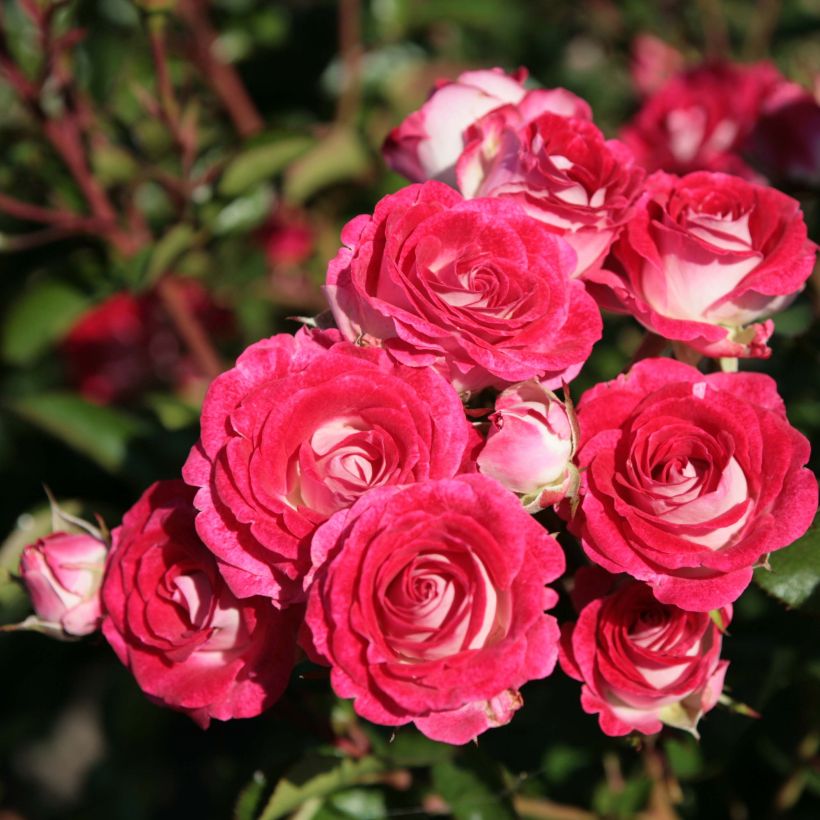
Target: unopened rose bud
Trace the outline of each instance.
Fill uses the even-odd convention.
[[[535,380],[514,385],[502,392],[497,398],[486,442],[477,460],[480,472],[495,479],[508,489],[520,496],[527,510],[534,512],[556,503],[568,495],[573,495],[578,483],[578,472],[572,463],[577,439],[572,411],[551,392]]]
[[[26,547],[21,556],[20,573],[28,591],[37,617],[44,627],[61,630],[68,635],[79,636],[92,633],[98,628],[101,615],[99,595],[107,551],[106,546],[102,541],[87,533],[75,534],[56,532]]]

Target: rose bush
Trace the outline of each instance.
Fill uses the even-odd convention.
[[[528,214],[541,222],[549,230],[564,238],[576,252],[577,260],[573,275],[579,277],[599,268],[612,242],[632,215],[635,202],[642,191],[643,170],[635,164],[630,150],[617,140],[606,140],[600,130],[587,119],[545,113],[523,125],[510,125],[500,109],[478,121],[467,133],[467,143],[457,165],[458,185],[464,196],[501,196],[518,202]]]
[[[433,178],[455,186],[455,166],[464,147],[466,130],[480,117],[503,106],[516,118],[525,122],[546,111],[568,116],[591,117],[589,105],[583,100],[565,89],[524,89],[527,71],[522,69],[511,75],[498,68],[464,72],[454,81],[442,81],[433,90],[427,102],[390,132],[383,147],[383,154],[388,165],[412,181],[419,183]]]
[[[302,579],[310,564],[310,538],[318,524],[372,488],[452,476],[462,469],[471,469],[470,452],[477,442],[455,391],[432,369],[409,368],[392,361],[383,351],[342,342],[337,332],[300,331],[295,337],[284,334],[253,344],[238,359],[235,367],[214,380],[203,404],[200,439],[183,468],[184,480],[197,488],[197,531],[214,555],[231,590],[240,597],[263,594],[282,607],[303,598]]]
[[[363,215],[349,222],[342,234],[343,246],[328,268],[326,291],[337,324],[345,337],[380,344],[397,360],[416,367],[436,366],[461,390],[477,390],[537,377],[552,388],[576,375],[601,333],[601,319],[597,307],[580,282],[570,280],[576,256],[567,243],[545,231],[516,204],[500,198],[466,200],[441,182],[409,186],[380,200],[372,216]]]
[[[757,321],[785,307],[803,287],[813,268],[816,246],[809,241],[799,202],[778,191],[723,174],[700,172],[680,178],[658,172],[649,179],[643,204],[615,246],[607,270],[592,278],[604,287],[593,291],[603,306],[631,313],[649,329],[668,339],[681,341],[703,354],[718,357],[767,357],[771,352],[766,343],[774,329],[773,321]]]
[[[69,635],[78,636],[90,634],[98,629],[101,616],[99,593],[107,551],[105,543],[89,534],[56,532],[25,547],[21,555],[20,574],[29,594],[35,613],[45,628],[56,628]]]
[[[613,736],[625,735],[634,730],[653,735],[667,724],[696,734],[699,718],[716,705],[722,690],[728,662],[720,660],[722,638],[720,629],[709,613],[688,612],[672,605],[660,603],[647,585],[630,579],[619,580],[596,568],[583,568],[575,574],[573,596],[580,611],[577,623],[562,625],[560,663],[564,673],[583,683],[581,698],[582,708],[589,714],[598,714],[600,727],[605,734]],[[731,619],[731,607],[725,607],[716,613],[722,628],[726,629]]]
[[[666,359],[650,359],[637,363],[626,375],[591,388],[582,397],[577,411],[581,435],[578,463],[582,471],[581,505],[570,525],[590,559],[612,573],[625,572],[648,583],[658,600],[691,611],[707,611],[734,601],[751,581],[753,568],[765,554],[789,545],[807,530],[817,508],[817,480],[805,466],[810,450],[808,441],[789,424],[774,381],[761,373],[702,374],[692,366]]]
[[[154,701],[186,713],[205,729],[212,720],[256,716],[278,699],[287,685],[295,657],[295,635],[301,611],[298,607],[284,613],[274,609],[269,600],[260,597],[238,600],[225,585],[213,558],[198,537],[194,528],[193,490],[180,481],[154,483],[125,515],[121,526],[115,529],[102,590],[104,610],[103,634],[146,694]]]
[[[486,440],[477,457],[477,465],[480,472],[495,479],[509,490],[519,495],[528,511],[534,512],[554,504],[577,491],[579,475],[572,461],[577,443],[577,430],[573,412],[551,392],[535,380],[518,384],[506,389],[497,397]]]
[[[466,743],[488,728],[507,723],[522,702],[517,689],[527,681],[550,675],[557,657],[558,630],[554,618],[543,613],[557,601],[556,593],[544,586],[562,573],[565,559],[556,541],[522,509],[516,499],[490,478],[475,475],[369,492],[348,510],[338,512],[315,533],[306,620],[310,653],[331,666],[331,684],[340,697],[354,698],[355,711],[376,723],[398,726],[412,721],[428,737],[456,744]]]

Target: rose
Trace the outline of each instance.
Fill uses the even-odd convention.
[[[101,404],[127,402],[148,388],[163,383],[177,388],[184,386],[197,371],[190,357],[185,354],[183,343],[172,326],[156,291],[152,290],[139,294],[117,293],[85,312],[72,327],[60,346],[60,352],[65,362],[69,381],[87,398]],[[232,315],[218,305],[197,280],[175,277],[164,282],[202,324],[209,334],[218,338],[232,327]]]
[[[802,288],[814,265],[815,245],[809,242],[799,203],[779,191],[723,174],[700,172],[679,178],[659,173],[650,178],[645,202],[613,249],[610,274],[605,272],[593,277],[605,287],[598,295],[602,305],[630,312],[649,329],[666,338],[684,342],[704,355],[720,357],[767,357],[771,352],[766,343],[774,328],[772,321],[757,324],[757,320],[786,306]]]
[[[642,33],[633,40],[631,51],[630,74],[634,88],[643,96],[649,96],[660,90],[666,83],[681,72],[684,67],[684,58],[680,51],[661,39],[650,34]]]
[[[196,534],[194,526],[193,490],[179,480],[154,483],[125,515],[121,526],[113,531],[113,543],[101,592],[105,613],[102,632],[122,662],[130,669],[140,687],[154,701],[184,712],[205,729],[212,718],[221,720],[256,716],[278,699],[287,686],[295,655],[295,634],[301,609],[278,612],[264,597],[236,600],[220,576],[215,562]]]
[[[354,708],[361,716],[376,723],[395,726],[413,722],[422,733],[436,740],[462,745],[489,728],[507,723],[522,703],[518,688],[529,680],[549,676],[556,661],[558,633],[554,618],[543,613],[557,601],[556,593],[544,586],[562,573],[565,559],[556,541],[523,510],[515,498],[489,477],[472,475],[396,488],[372,490],[349,509],[337,513],[315,533],[312,546],[314,567],[307,579],[309,594],[306,618],[312,656],[331,665],[331,686],[339,697],[354,698]]]
[[[569,243],[578,255],[574,276],[582,276],[599,268],[612,242],[632,215],[634,203],[642,191],[644,171],[635,164],[630,150],[616,140],[606,140],[600,130],[589,120],[545,113],[523,126],[513,126],[500,112],[493,112],[477,122],[467,133],[468,142],[457,164],[459,189],[466,196],[502,196],[519,202],[526,212]]]
[[[20,560],[20,573],[29,595],[38,620],[38,627],[76,636],[87,635],[97,630],[101,616],[99,592],[107,550],[105,543],[91,535],[56,532],[25,547]]]
[[[381,200],[373,215],[354,218],[342,231],[343,246],[328,268],[326,291],[337,324],[347,339],[362,339],[380,344],[396,359],[415,366],[435,365],[461,390],[474,390],[539,377],[550,388],[576,375],[602,331],[599,311],[581,283],[569,280],[575,255],[565,242],[545,231],[515,204],[501,198],[466,200],[450,188],[436,181],[407,187]]]
[[[766,97],[782,79],[776,68],[767,62],[745,65],[729,63],[708,63],[675,76],[647,101],[630,124],[621,131],[621,138],[633,151],[637,159],[649,171],[661,170],[682,174],[700,170],[723,171],[752,179],[756,176],[737,154],[755,123]]]
[[[229,587],[239,598],[262,593],[281,607],[303,598],[302,577],[309,567],[309,541],[318,524],[374,487],[453,476],[469,464],[476,437],[454,390],[432,368],[414,369],[395,363],[382,351],[341,342],[338,333],[301,331],[294,337],[282,334],[250,346],[239,358],[235,367],[212,382],[202,409],[200,442],[192,451],[182,473],[187,482],[196,487],[197,531],[216,557]]]
[[[528,73],[521,68],[512,76],[495,67],[494,69],[463,72],[455,81],[440,82],[420,110],[412,113],[388,135],[383,148],[383,154],[388,165],[414,182],[436,179],[455,185],[455,165],[464,146],[464,135],[469,126],[485,114],[502,106],[511,105],[525,122],[545,111],[590,118],[591,114],[588,103],[565,89],[527,90],[522,86]]]
[[[582,601],[577,623],[562,625],[560,666],[567,675],[583,683],[581,702],[585,713],[598,714],[601,731],[610,736],[624,735],[634,730],[647,734],[659,732],[664,724],[688,730],[697,736],[696,727],[701,716],[716,705],[721,693],[728,662],[720,660],[722,638],[720,630],[709,613],[689,612],[656,600],[647,585],[631,580],[618,581],[597,568],[582,568],[575,576],[574,598]],[[731,606],[715,613],[724,630],[731,618]]]
[[[268,264],[273,269],[283,267],[288,268],[302,265],[313,253],[315,242],[314,232],[306,214],[298,210],[278,206],[271,213],[264,225],[257,231],[256,235],[265,252]]]
[[[815,97],[797,84],[785,82],[775,88],[768,96],[753,130],[746,141],[743,149],[750,154],[753,161],[774,179],[798,184],[820,186],[820,105]]]
[[[534,512],[556,503],[566,496],[575,494],[578,484],[578,473],[572,462],[577,442],[577,431],[574,421],[574,415],[555,395],[536,381],[528,381],[509,387],[497,397],[486,441],[477,458],[477,465],[480,472],[495,479],[509,490],[519,495],[528,512]]]
[[[756,373],[702,374],[692,366],[666,359],[647,359],[635,365],[627,375],[594,387],[584,394],[577,410],[581,437],[578,460],[582,473],[581,506],[571,524],[589,558],[612,573],[625,572],[649,584],[658,600],[691,611],[707,611],[734,601],[751,581],[753,568],[764,554],[789,545],[808,529],[817,506],[817,480],[804,466],[809,456],[809,442],[789,424],[773,379]]]

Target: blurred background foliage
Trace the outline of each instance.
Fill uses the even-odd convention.
[[[422,102],[433,81],[476,66],[528,67],[536,84],[567,87],[590,100],[598,124],[612,136],[638,107],[629,72],[631,46],[637,34],[655,33],[695,61],[705,56],[775,60],[785,75],[810,87],[820,69],[820,0],[345,0],[141,0],[0,0],[4,38],[0,46],[0,530],[0,623],[24,617],[28,602],[13,578],[20,548],[48,528],[43,482],[72,510],[100,513],[112,527],[150,481],[174,477],[197,434],[198,406],[209,378],[258,338],[298,327],[289,317],[315,314],[324,307],[319,287],[344,223],[404,183],[381,162],[379,148],[386,132]],[[725,648],[732,697],[764,715],[759,721],[718,708],[702,722],[702,741],[672,730],[643,745],[604,737],[579,705],[579,686],[560,675],[524,688],[525,706],[510,724],[462,750],[434,744],[411,729],[387,730],[367,725],[330,695],[325,674],[306,664],[297,668],[286,698],[257,720],[215,723],[205,735],[186,717],[151,706],[100,638],[64,645],[37,635],[1,635],[0,819],[63,818],[121,820],[202,817],[337,819],[427,816],[466,818],[686,818],[820,817],[820,644],[818,640],[820,545],[816,532],[777,560],[794,566],[785,588],[765,576],[740,599]],[[771,360],[750,365],[775,375],[794,424],[816,441],[820,429],[818,288],[809,288],[778,321]],[[630,320],[608,317],[606,334],[572,392],[619,373],[641,341],[641,332]],[[817,193],[799,191],[815,239],[819,238]]]

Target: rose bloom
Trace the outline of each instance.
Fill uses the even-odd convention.
[[[519,495],[528,512],[535,512],[554,504],[577,491],[579,476],[572,460],[577,444],[577,430],[572,412],[555,395],[536,381],[527,381],[508,388],[497,397],[486,440],[477,458],[477,465],[480,472],[495,479],[509,490]]]
[[[757,166],[773,179],[804,186],[820,186],[820,105],[817,98],[796,83],[783,82],[768,96],[753,130],[746,141],[743,149],[749,153]]]
[[[582,683],[581,704],[587,714],[598,714],[601,730],[609,736],[621,736],[634,730],[653,735],[667,725],[688,730],[697,736],[697,725],[701,716],[716,705],[721,694],[728,662],[719,660],[723,635],[709,613],[688,611],[657,601],[647,585],[630,579],[618,580],[596,568],[581,568],[574,578],[573,598],[581,603],[578,622],[562,626],[560,662],[564,672]],[[716,611],[724,630],[731,620],[731,606]]]
[[[196,372],[196,368],[167,316],[156,292],[152,290],[141,294],[117,293],[83,314],[64,339],[59,349],[66,365],[68,380],[86,398],[99,404],[120,403],[132,400],[144,391],[159,385],[184,386]],[[174,283],[180,297],[211,336],[218,338],[231,332],[232,316],[227,310],[218,306],[200,283],[193,279],[175,278]]]
[[[699,170],[721,171],[755,179],[755,174],[737,154],[754,126],[765,100],[775,86],[783,79],[773,64],[761,63],[747,65],[719,62],[704,64],[675,76],[648,99],[630,124],[621,131],[621,139],[631,148],[639,162],[649,171],[663,170],[671,173],[684,174]]]
[[[591,117],[589,104],[563,88],[526,90],[523,85],[528,75],[524,68],[511,75],[498,68],[465,72],[454,81],[439,81],[425,104],[390,132],[383,147],[384,159],[390,167],[414,182],[436,179],[455,186],[455,165],[464,147],[465,132],[476,120],[493,110],[506,105],[513,106],[522,121],[528,121],[546,110],[568,116]]]
[[[641,193],[644,171],[635,164],[630,150],[617,140],[606,140],[600,130],[589,120],[545,113],[522,127],[511,127],[501,114],[491,113],[469,130],[467,144],[457,166],[459,187],[464,196],[498,196],[516,200],[526,212],[569,243],[578,255],[573,276],[582,276],[599,268],[611,244],[633,213],[635,201]]]
[[[343,246],[328,268],[326,291],[337,324],[345,337],[382,345],[395,359],[417,367],[436,366],[458,390],[472,391],[536,377],[552,388],[575,376],[601,334],[601,319],[597,307],[580,282],[570,280],[576,257],[567,243],[544,230],[515,203],[502,198],[466,200],[441,182],[409,186],[380,200],[373,215],[354,218],[342,232]]]
[[[680,51],[661,39],[650,34],[642,33],[633,40],[631,51],[630,74],[634,88],[643,96],[648,96],[658,91],[671,79],[684,69],[684,58]]]
[[[240,597],[262,594],[281,607],[303,599],[302,578],[310,565],[310,537],[320,523],[374,487],[448,477],[471,467],[470,452],[478,440],[455,392],[432,368],[410,368],[394,362],[382,351],[341,342],[337,332],[300,331],[295,338],[285,333],[252,345],[240,356],[234,368],[215,379],[207,393],[201,414],[201,437],[184,466],[183,477],[196,488],[197,530],[214,555],[231,590]]]
[[[768,357],[771,352],[766,343],[774,328],[773,321],[757,321],[787,306],[803,287],[814,266],[815,246],[809,241],[799,202],[778,191],[723,174],[699,172],[681,178],[659,173],[650,178],[644,203],[614,248],[606,270],[593,278],[605,286],[602,291],[592,288],[602,306],[631,313],[649,329],[668,339],[682,341],[704,355],[718,357]]]
[[[353,698],[356,713],[378,724],[396,726],[412,722],[429,738],[455,744],[465,744],[487,729],[507,723],[522,702],[518,689],[527,681],[548,676],[556,665],[558,633],[555,619],[543,612],[554,605],[558,596],[544,584],[556,579],[564,569],[564,556],[556,541],[523,510],[516,499],[490,478],[474,475],[370,492],[348,510],[337,513],[315,533],[312,548],[314,568],[308,578],[309,594],[306,618],[312,656],[331,665],[331,683],[338,697]]]
[[[754,566],[768,553],[789,545],[808,529],[817,507],[817,480],[804,466],[810,456],[809,442],[789,424],[773,378],[759,373],[716,373],[705,376],[691,366],[668,359],[647,359],[636,364],[627,375],[589,389],[582,397],[577,411],[582,440],[577,461],[582,472],[581,505],[570,525],[590,559],[612,573],[624,572],[649,584],[658,600],[691,611],[707,611],[734,601],[749,584]]]
[[[105,543],[87,533],[78,534],[55,532],[24,548],[21,558],[20,574],[29,594],[35,613],[44,626],[56,627],[67,635],[80,636],[90,634],[98,629],[101,616],[99,593],[107,551]]]
[[[102,633],[152,701],[185,712],[205,729],[212,718],[221,720],[256,716],[278,699],[286,688],[295,657],[295,635],[301,613],[298,607],[283,614],[262,597],[239,600],[227,589],[212,556],[199,539],[194,528],[193,490],[180,481],[155,482],[126,514],[120,527],[113,531],[113,543],[101,592],[105,613]]]
[[[307,214],[298,210],[280,206],[275,208],[266,222],[256,233],[256,237],[264,249],[268,263],[271,268],[284,267],[293,267],[301,265],[312,255],[315,244],[315,234],[309,222]]]

